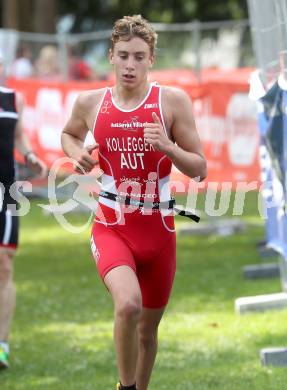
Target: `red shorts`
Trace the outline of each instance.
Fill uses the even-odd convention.
[[[110,270],[118,266],[126,265],[132,268],[137,276],[141,290],[143,305],[146,308],[159,308],[165,306],[168,302],[172,287],[176,268],[176,243],[175,232],[168,228],[163,224],[161,215],[159,211],[151,215],[142,215],[138,209],[130,214],[125,214],[125,224],[104,224],[96,217],[92,230],[91,245],[93,254],[100,275],[102,280]],[[169,219],[169,226],[173,225],[173,216],[165,217]],[[101,205],[107,215],[109,208]]]

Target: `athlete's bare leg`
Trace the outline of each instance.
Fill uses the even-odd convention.
[[[144,308],[138,325],[138,356],[136,372],[136,378],[137,390],[147,390],[150,378],[154,364],[157,351],[157,342],[158,326],[164,312],[165,308],[157,309],[150,309]]]
[[[120,266],[111,270],[106,276],[104,281],[112,296],[114,301],[115,315],[114,332],[114,336],[118,367],[121,383],[126,386],[130,386],[134,384],[136,379],[137,345],[137,326],[140,319],[142,308],[142,303],[140,287],[136,276],[133,270],[127,266]]]
[[[13,282],[13,266],[14,250],[4,248],[0,248],[0,340],[7,341],[9,336],[10,326],[12,318],[14,312],[16,296],[15,288]]]

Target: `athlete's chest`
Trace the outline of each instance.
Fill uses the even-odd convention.
[[[127,113],[119,112],[112,106],[110,109],[110,114],[107,120],[103,120],[98,123],[95,129],[95,139],[98,144],[101,155],[106,157],[111,162],[113,166],[117,166],[121,169],[137,169],[144,170],[152,164],[156,164],[163,154],[159,152],[153,146],[147,142],[144,136],[144,131],[145,123],[153,121],[151,113],[143,112],[143,110],[138,110],[134,112]]]
[[[151,144],[147,142],[144,136],[144,130],[147,123],[154,123],[152,114],[155,113],[161,119],[162,125],[162,131],[166,132],[162,116],[160,101],[159,89],[154,89],[140,105],[132,110],[125,110],[117,106],[111,97],[111,93],[107,93],[104,97],[95,122],[94,131],[95,140],[99,145],[99,150],[102,157],[101,163],[104,164],[103,160],[106,159],[113,167],[117,167],[123,171],[137,170],[144,171],[151,171],[155,169],[164,155],[160,152]]]
[[[100,105],[96,119],[94,129],[94,134],[95,138],[98,143],[102,141],[104,137],[140,138],[143,137],[144,128],[146,123],[154,123],[152,115],[154,111],[157,115],[157,116],[161,118],[163,129],[166,131],[162,114],[161,101],[161,92],[160,88],[153,86],[144,100],[136,107],[132,109],[128,109],[123,107],[119,107],[117,103],[113,99],[111,90],[107,90]]]

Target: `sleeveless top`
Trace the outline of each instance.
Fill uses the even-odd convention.
[[[99,165],[103,172],[102,181],[102,191],[108,191],[121,196],[129,196],[133,199],[151,202],[166,201],[170,199],[170,195],[168,183],[172,165],[171,160],[164,154],[156,149],[145,141],[144,136],[144,126],[145,122],[154,123],[152,113],[155,112],[160,119],[166,133],[161,104],[161,87],[156,84],[151,84],[148,93],[142,102],[136,108],[127,110],[120,108],[113,99],[112,91],[109,87],[104,94],[94,124],[93,133],[95,140],[99,145]],[[101,203],[113,208],[115,203],[108,199],[101,199]]]
[[[0,180],[4,187],[9,187],[15,180],[15,165],[14,154],[15,134],[15,130],[18,118],[18,114],[16,110],[15,97],[15,92],[12,90],[6,88],[0,87]]]

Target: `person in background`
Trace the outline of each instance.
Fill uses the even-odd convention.
[[[35,75],[37,78],[52,81],[61,81],[62,77],[60,65],[59,52],[57,47],[53,45],[46,45],[41,48],[39,55],[35,62]]]
[[[18,244],[19,224],[18,216],[13,212],[17,206],[17,201],[11,190],[16,180],[14,152],[14,146],[24,158],[27,165],[34,173],[40,177],[44,177],[47,173],[47,168],[43,161],[34,153],[29,141],[23,130],[22,118],[23,106],[23,98],[13,90],[1,86],[0,89],[0,368],[9,368],[9,338],[11,323],[15,307],[16,294],[13,279],[13,263]],[[0,74],[3,74],[3,57],[0,53]]]
[[[70,46],[68,50],[69,54],[68,59],[68,71],[69,79],[74,80],[80,80],[89,81],[98,79],[96,74],[89,64],[80,56],[76,47],[74,47]]]
[[[24,46],[19,46],[17,50],[17,55],[15,60],[12,65],[10,72],[9,72],[12,77],[19,79],[23,79],[32,77],[34,74],[34,67],[32,61],[32,55],[31,51],[29,47],[22,45]]]

